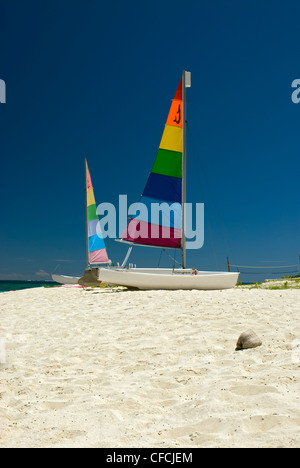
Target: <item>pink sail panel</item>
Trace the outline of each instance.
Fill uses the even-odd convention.
[[[132,242],[138,244],[161,247],[172,248],[181,248],[182,229],[179,229],[162,226],[157,225],[134,219],[131,219],[126,229],[122,235],[122,239],[125,241]]]
[[[89,253],[89,263],[92,264],[109,263],[109,261],[105,247],[104,249],[102,249],[95,251]]]
[[[87,167],[86,174],[86,184],[87,192],[90,192],[88,191],[93,190],[93,187],[91,179],[90,173],[88,169],[87,162],[86,164],[86,169]]]

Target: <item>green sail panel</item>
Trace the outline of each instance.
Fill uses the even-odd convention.
[[[96,219],[98,220],[99,219],[97,213],[97,209],[96,204],[94,204],[87,207],[87,218],[88,222],[92,221]]]
[[[174,177],[178,178],[182,178],[182,153],[163,149],[159,149],[153,166],[152,171],[157,174]]]

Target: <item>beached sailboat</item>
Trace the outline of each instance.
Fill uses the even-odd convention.
[[[140,201],[151,211],[151,206],[155,203],[167,203],[173,210],[173,217],[160,218],[154,222],[145,218],[141,211],[138,216],[131,218],[127,227],[120,241],[131,244],[128,254],[121,268],[99,268],[99,280],[107,283],[141,289],[223,289],[235,287],[239,273],[198,271],[196,268],[186,269],[186,211],[185,207],[186,199],[186,88],[191,86],[191,73],[184,71],[172,102],[159,148],[152,170]],[[174,249],[180,249],[182,253],[182,269],[142,268],[133,268],[125,269],[125,264],[134,245]]]
[[[52,274],[52,280],[56,282],[56,283],[70,285],[78,284],[80,277],[73,276],[63,275]]]
[[[91,177],[86,158],[85,161],[85,182],[86,204],[86,244],[87,266],[83,277],[73,277],[62,275],[52,275],[52,279],[57,282],[63,284],[77,284],[85,286],[97,286],[101,282],[98,280],[97,273],[98,265],[109,265],[111,262],[108,257],[104,240],[101,231],[100,223],[97,213],[97,209]]]

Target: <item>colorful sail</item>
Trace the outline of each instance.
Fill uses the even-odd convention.
[[[181,248],[182,236],[182,163],[183,141],[183,84],[181,79],[173,100],[171,106],[157,155],[150,175],[140,201],[146,205],[148,209],[148,216],[146,219],[142,213],[134,218],[130,219],[127,229],[122,236],[122,240],[145,245],[160,247],[177,248]],[[171,211],[171,216],[167,215],[168,210],[157,219],[151,218],[151,207],[153,203],[168,205]]]
[[[88,243],[87,247],[88,251],[88,263],[91,264],[109,263],[110,262],[108,258],[104,240],[102,235],[101,230],[99,219],[97,214],[97,210],[91,178],[87,163],[85,160],[86,168],[86,189],[87,211],[87,229]]]

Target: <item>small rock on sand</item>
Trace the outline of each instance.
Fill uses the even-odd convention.
[[[237,342],[236,347],[236,351],[245,349],[254,348],[262,345],[262,342],[260,338],[256,335],[254,331],[250,330],[247,330],[241,334]]]

